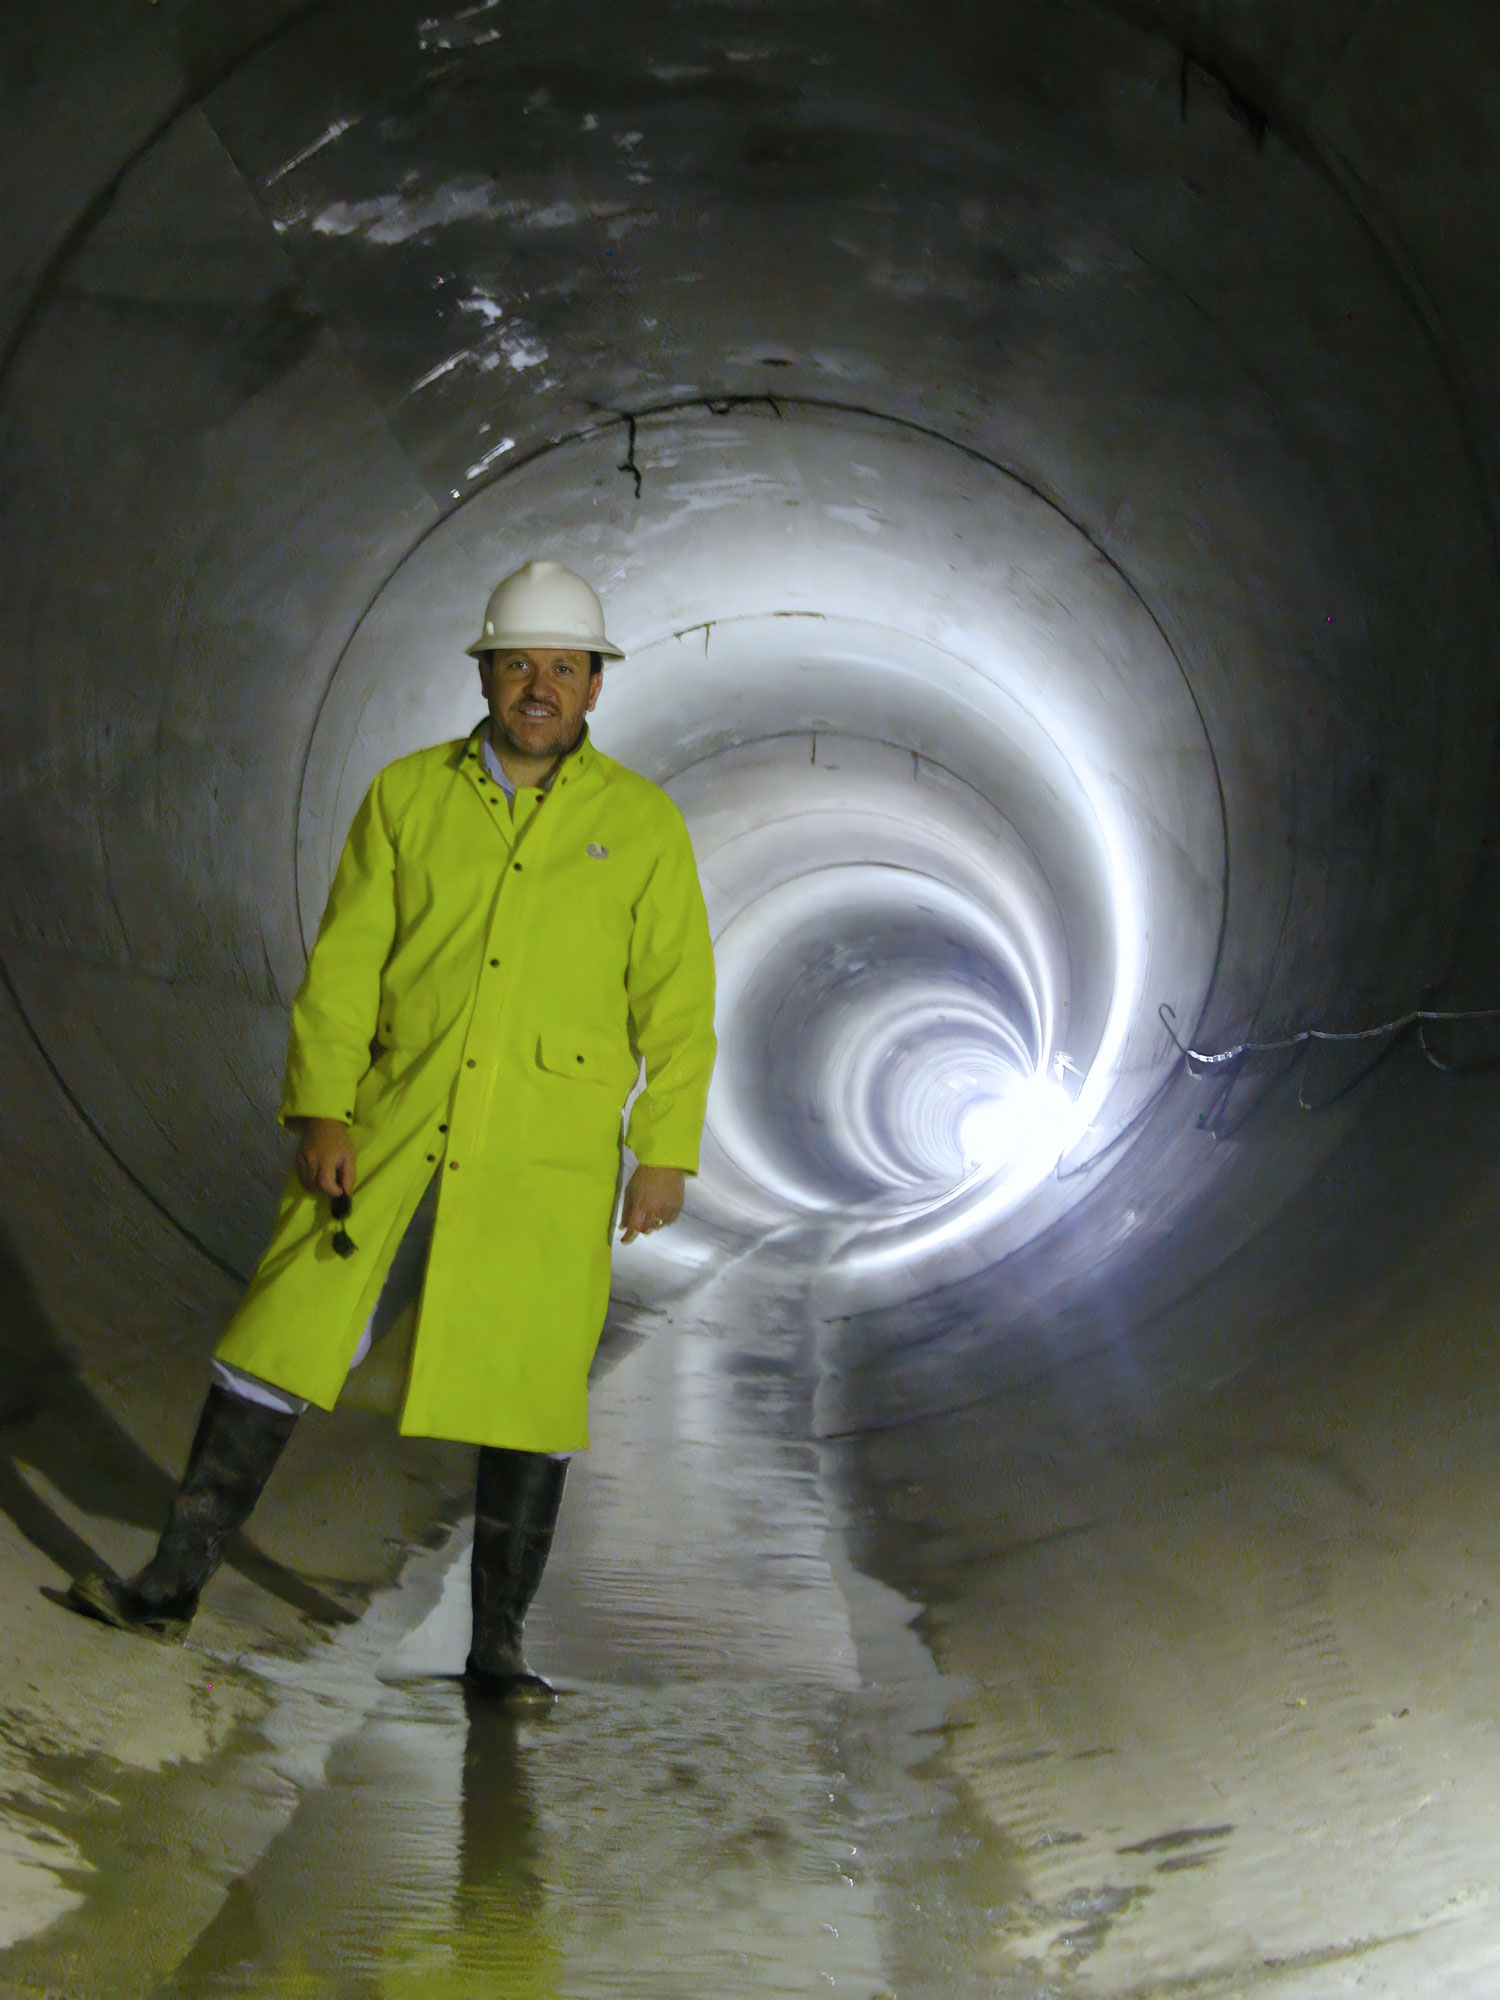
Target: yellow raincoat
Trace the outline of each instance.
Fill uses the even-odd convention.
[[[712,949],[693,856],[682,818],[659,788],[584,743],[564,761],[549,792],[518,790],[513,811],[483,764],[484,723],[469,738],[405,756],[378,775],[353,822],[294,1009],[281,1117],[322,1116],[349,1121],[359,1164],[347,1260],[335,1254],[329,1204],[292,1180],[282,1198],[271,1243],[218,1350],[219,1358],[325,1408],[333,1406],[397,1245],[433,1173],[442,1183],[401,1418],[402,1432],[541,1452],[586,1446],[586,1380],[606,1312],[623,1103],[645,1066],[626,1141],[642,1163],[694,1171],[714,1054]]]

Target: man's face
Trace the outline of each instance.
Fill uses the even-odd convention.
[[[588,652],[540,648],[493,653],[480,660],[481,689],[489,706],[498,749],[508,746],[521,756],[552,759],[572,749],[581,732],[585,717],[596,705],[603,674],[592,674]]]

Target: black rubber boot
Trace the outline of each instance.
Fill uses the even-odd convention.
[[[473,1638],[463,1679],[476,1692],[500,1696],[527,1689],[550,1693],[550,1684],[527,1668],[521,1646],[524,1617],[541,1579],[549,1555],[567,1473],[567,1463],[540,1454],[483,1446],[479,1454],[472,1570]]]
[[[73,1582],[66,1599],[73,1609],[121,1629],[180,1641],[196,1611],[201,1590],[219,1566],[226,1540],[247,1520],[297,1421],[296,1417],[232,1395],[216,1384],[210,1389],[191,1448],[186,1469],[155,1555],[129,1582],[95,1572]]]

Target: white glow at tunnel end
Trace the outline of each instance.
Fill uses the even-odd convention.
[[[1025,1077],[1018,1076],[990,1096],[977,1097],[961,1115],[959,1134],[967,1165],[974,1170],[1035,1180],[1052,1171],[1060,1158],[1078,1140],[1083,1128],[1077,1105],[1064,1086],[1043,1073]]]
[[[592,730],[601,749],[665,786],[688,821],[716,939],[720,1045],[703,1165],[679,1227],[620,1256],[616,1290],[644,1302],[698,1285],[727,1246],[763,1244],[821,1274],[836,1267],[844,1304],[909,1298],[1009,1253],[1080,1199],[1086,1176],[1058,1177],[1058,1163],[1125,1130],[1162,1074],[1153,1004],[1164,996],[1192,1019],[1211,973],[1217,889],[1218,804],[1199,722],[1170,651],[1136,599],[1066,519],[999,469],[899,425],[809,406],[728,414],[688,407],[637,425],[641,494],[618,479],[618,440],[607,428],[532,459],[473,496],[419,546],[350,645],[320,721],[303,802],[304,905],[311,911],[365,783],[392,754],[473,725],[475,698],[461,661],[475,582],[540,552],[590,572],[629,657],[609,670]],[[1160,764],[1174,773],[1170,798],[1138,780]],[[453,632],[434,628],[434,607],[452,606]]]

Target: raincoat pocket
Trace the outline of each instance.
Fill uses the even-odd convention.
[[[549,1074],[609,1087],[622,1099],[635,1080],[637,1067],[622,1036],[619,1041],[574,1030],[549,1030],[538,1040],[537,1065]]]
[[[425,1049],[435,1037],[437,1030],[436,1008],[430,1000],[405,997],[397,1001],[383,994],[378,1017],[377,1042],[384,1049],[412,1054]]]

